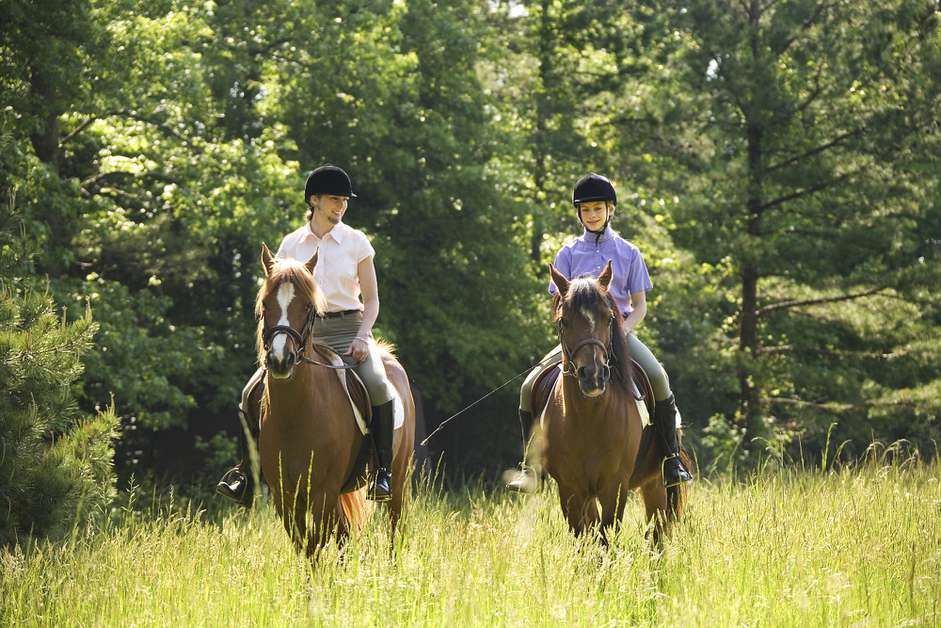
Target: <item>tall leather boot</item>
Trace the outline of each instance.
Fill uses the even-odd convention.
[[[376,449],[378,462],[377,468],[368,491],[369,499],[379,502],[389,501],[392,496],[392,477],[391,472],[393,457],[394,411],[394,399],[382,405],[373,407],[373,416],[371,429]]]
[[[664,486],[668,487],[691,481],[694,477],[685,467],[679,455],[679,448],[676,425],[676,411],[675,398],[672,394],[665,400],[656,402],[654,417],[654,426],[663,449],[666,454],[661,464]]]
[[[524,493],[534,493],[539,482],[534,469],[526,464],[526,459],[527,449],[532,432],[533,422],[533,417],[532,413],[522,409],[519,409],[519,416],[522,432],[524,436],[523,443],[523,457],[518,470],[508,470],[504,475],[506,488],[513,491]]]
[[[251,468],[251,459],[250,450],[247,439],[242,428],[242,423],[248,426],[248,430],[255,446],[255,450],[258,451],[259,426],[250,420],[244,410],[240,407],[238,411],[240,419],[240,441],[242,453],[242,458],[237,465],[225,473],[216,486],[216,493],[247,507],[251,505],[254,497],[254,480]]]

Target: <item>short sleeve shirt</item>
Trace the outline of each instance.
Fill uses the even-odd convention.
[[[361,261],[374,256],[375,252],[366,235],[360,231],[340,222],[321,238],[312,232],[308,223],[288,235],[283,239],[275,257],[295,259],[306,263],[316,251],[320,253],[314,273],[315,278],[327,301],[327,311],[363,310],[359,280],[358,266]]]
[[[570,280],[583,275],[599,276],[609,259],[612,263],[613,277],[609,288],[609,292],[621,309],[622,315],[627,316],[633,309],[630,303],[630,294],[651,290],[652,285],[648,270],[641,253],[637,247],[624,239],[608,226],[596,244],[596,234],[585,231],[582,235],[563,247],[557,254],[554,264],[557,270]],[[550,294],[556,294],[558,288],[550,281],[549,290]]]

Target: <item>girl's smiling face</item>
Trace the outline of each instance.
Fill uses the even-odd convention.
[[[315,213],[320,212],[326,220],[333,224],[339,223],[342,219],[348,207],[348,197],[332,195],[313,196]]]
[[[606,201],[590,201],[579,204],[579,216],[582,223],[589,231],[598,231],[603,228],[606,222],[614,212],[614,207]]]

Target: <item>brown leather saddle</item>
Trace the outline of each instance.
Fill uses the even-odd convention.
[[[548,363],[544,364],[534,383],[532,398],[532,404],[533,416],[538,419],[542,414],[561,373],[560,367],[562,360],[561,355],[558,358]],[[630,368],[633,397],[638,401],[643,400],[647,408],[650,417],[654,417],[655,399],[649,378],[639,364],[632,358]]]

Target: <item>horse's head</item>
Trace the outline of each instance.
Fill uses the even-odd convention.
[[[258,320],[257,343],[259,363],[265,366],[271,376],[277,379],[291,378],[294,369],[308,342],[315,316],[325,310],[323,298],[313,276],[318,257],[316,252],[308,262],[302,263],[288,259],[274,259],[267,247],[263,244],[261,257],[265,280],[256,300],[256,316]]]
[[[596,397],[604,394],[611,374],[611,361],[618,358],[619,349],[622,345],[620,337],[620,314],[607,290],[612,278],[612,268],[610,260],[599,277],[580,277],[569,281],[550,264],[550,274],[558,290],[558,298],[555,306],[554,317],[563,354],[563,373],[568,376],[577,377],[580,390],[586,397]]]

